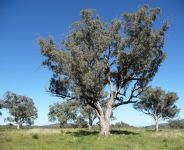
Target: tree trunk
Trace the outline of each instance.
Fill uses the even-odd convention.
[[[155,131],[158,132],[159,126],[159,119],[157,117],[155,120]]]
[[[100,135],[106,136],[110,135],[110,117],[112,113],[112,105],[114,101],[114,98],[112,93],[112,96],[109,101],[107,105],[107,108],[105,112],[101,117],[100,115],[100,124],[101,128]]]
[[[20,129],[20,123],[18,121],[17,125],[17,129]]]
[[[97,116],[99,117],[100,123],[100,135],[105,136],[111,135],[110,134],[110,117],[112,113],[112,105],[114,101],[114,97],[111,97],[107,105],[107,108],[105,112],[103,110],[99,104],[98,102],[97,105],[96,105],[98,109],[97,112]]]
[[[100,130],[100,135],[106,136],[110,135],[110,124],[109,119],[104,118],[106,117],[101,116],[100,119],[100,126],[101,130],[100,128],[101,132]]]
[[[88,127],[88,129],[91,129],[92,127],[93,122],[91,118],[89,118]]]
[[[88,124],[88,129],[91,130],[92,128],[92,126]]]

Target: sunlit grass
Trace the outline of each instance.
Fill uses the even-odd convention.
[[[173,130],[165,129],[157,133],[153,132],[152,130],[142,129],[119,129],[113,130],[112,135],[108,137],[103,137],[99,136],[96,130],[89,131],[88,129],[44,129],[36,128],[34,129],[25,129],[21,130],[11,129],[0,129],[0,150],[86,150],[84,149],[93,150],[184,150],[184,130]]]

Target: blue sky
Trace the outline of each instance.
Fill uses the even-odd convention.
[[[0,0],[0,99],[7,90],[33,98],[38,111],[39,118],[34,123],[38,125],[48,124],[47,113],[48,115],[48,105],[61,100],[51,96],[46,92],[46,88],[49,86],[49,82],[51,75],[47,68],[43,68],[41,64],[43,58],[40,53],[38,44],[37,44],[36,40],[38,36],[46,37],[50,35],[57,41],[59,42],[63,35],[68,33],[70,24],[80,18],[79,13],[81,9],[88,8],[96,9],[105,21],[109,21],[115,17],[119,17],[123,12],[134,12],[143,4],[149,4],[150,7],[161,7],[162,12],[157,22],[159,26],[166,18],[170,23],[170,27],[166,35],[165,47],[164,48],[167,54],[167,58],[160,68],[152,83],[153,86],[160,86],[167,91],[172,91],[177,92],[179,99],[177,103],[178,107],[180,107],[181,111],[178,118],[184,118],[184,92],[183,88],[184,84],[184,52],[183,48],[184,40],[183,36],[184,34],[184,1],[180,0],[146,0],[115,0],[69,0],[65,1],[57,0],[32,0],[28,1],[22,0]],[[153,124],[153,120],[147,116],[133,109],[131,105],[124,105],[115,110],[115,116],[117,117],[117,121],[123,121],[132,125],[141,126]],[[0,124],[4,124],[4,119],[7,115],[7,111],[3,110],[3,115],[0,119]]]

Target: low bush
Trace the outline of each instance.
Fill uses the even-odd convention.
[[[36,133],[32,135],[32,139],[39,139],[38,133],[37,135]]]

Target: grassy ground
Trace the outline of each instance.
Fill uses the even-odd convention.
[[[0,150],[87,150],[146,150],[184,150],[184,130],[163,130],[158,133],[154,133],[153,131],[144,129],[123,129],[113,130],[111,136],[107,137],[100,137],[97,131],[92,131],[76,129],[24,129],[18,131],[14,129],[0,129]]]

